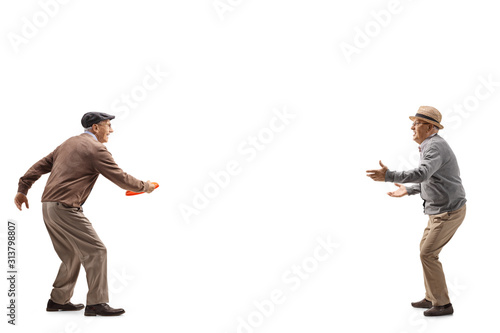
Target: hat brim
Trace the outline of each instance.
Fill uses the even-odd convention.
[[[439,123],[423,118],[416,116],[409,116],[410,120],[415,121],[415,119],[419,119],[424,121],[424,122],[432,124],[436,126],[440,129],[442,129],[445,127]]]

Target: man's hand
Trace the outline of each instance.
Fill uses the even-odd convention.
[[[25,203],[26,208],[29,209],[29,205],[27,197],[22,193],[18,192],[16,195],[14,200],[17,207],[21,212],[22,208],[22,203]]]
[[[406,187],[404,185],[395,183],[395,184],[398,188],[397,190],[392,192],[388,192],[387,194],[392,197],[402,197],[408,194]]]
[[[148,193],[148,194],[153,192],[155,189],[155,185],[151,182],[148,180],[147,182],[149,186],[148,187],[148,191],[147,189],[146,193]]]
[[[386,172],[388,169],[388,167],[384,165],[380,160],[379,163],[382,168],[383,169],[373,170],[367,170],[367,176],[371,178],[375,181],[385,181],[385,176]]]

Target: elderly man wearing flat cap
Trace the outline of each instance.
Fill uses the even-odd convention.
[[[419,193],[424,201],[424,213],[429,216],[428,224],[424,231],[420,246],[420,256],[423,268],[425,288],[425,298],[420,301],[411,303],[414,308],[428,308],[424,312],[424,316],[438,316],[452,314],[454,310],[450,301],[444,274],[439,258],[439,254],[444,246],[448,243],[464,220],[466,212],[466,203],[465,192],[461,182],[460,173],[456,157],[448,144],[437,132],[444,127],[441,124],[442,117],[440,112],[432,106],[421,106],[415,116],[409,117],[412,121],[413,140],[419,144],[420,162],[418,168],[407,171],[391,171],[380,161],[381,170],[367,170],[367,176],[376,181],[394,182],[398,189],[387,194],[392,197],[400,197]],[[400,183],[416,183],[411,186],[405,186]]]
[[[113,132],[110,122],[115,117],[106,113],[90,112],[83,116],[81,122],[85,130],[82,134],[69,138],[48,155],[37,162],[20,178],[15,203],[20,211],[23,203],[29,208],[27,194],[33,183],[43,175],[50,172],[42,197],[43,218],[55,250],[62,262],[59,269],[47,306],[46,311],[76,311],[84,308],[83,304],[74,304],[70,302],[78,276],[81,264],[86,272],[88,291],[84,315],[89,316],[117,316],[123,314],[125,310],[112,308],[108,305],[107,264],[107,255],[106,248],[89,221],[83,213],[82,206],[88,197],[97,179],[100,174],[125,190],[151,193],[155,187],[149,182],[140,181],[121,170],[104,144],[108,142],[109,134]]]

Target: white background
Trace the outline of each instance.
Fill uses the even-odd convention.
[[[4,1],[0,6],[2,60],[0,64],[2,165],[1,218],[2,262],[6,263],[6,224],[9,217],[18,221],[19,252],[18,332],[84,332],[133,331],[229,333],[238,332],[466,332],[496,328],[499,292],[497,190],[497,136],[500,83],[497,6],[491,1],[458,1],[402,0],[381,28],[371,13],[388,9],[390,1],[308,1],[262,0],[222,1],[232,8],[221,16],[210,1],[89,1],[61,3],[56,13],[36,33],[15,48],[10,40],[43,9],[38,1]],[[29,190],[30,209],[18,212],[13,203],[19,178],[33,164],[71,136],[81,133],[80,117],[87,111],[114,112],[113,103],[123,94],[129,94],[148,74],[146,68],[158,68],[169,75],[134,108],[116,117],[108,146],[119,166],[139,179],[157,181],[161,187],[152,194],[132,197],[101,176],[83,209],[108,248],[108,274],[111,292],[110,306],[126,308],[126,314],[117,318],[87,318],[81,313],[46,313],[45,307],[59,264],[43,222],[40,199],[47,177],[43,177]],[[374,182],[365,176],[365,170],[378,167],[379,158],[393,170],[416,166],[410,119],[420,105],[433,105],[443,113],[444,135],[457,155],[468,200],[467,219],[441,255],[455,311],[453,317],[427,318],[409,304],[425,296],[418,247],[427,220],[419,196],[396,199],[385,195],[394,185]],[[179,211],[180,204],[192,205],[195,191],[212,182],[208,172],[220,172],[230,160],[238,160],[242,171],[187,224]],[[249,162],[237,147],[261,132],[274,117],[273,110],[285,108],[296,117]],[[292,267],[311,260],[319,238],[335,240],[340,246],[307,277],[296,291],[283,278]],[[282,290],[285,299],[254,327],[239,328],[239,318],[258,317],[255,302],[269,300],[272,290]],[[83,268],[72,301],[85,303],[87,287]],[[341,49],[342,42],[354,45],[357,38],[358,52],[347,59]],[[362,46],[359,31],[369,27],[371,36]],[[3,278],[1,304],[7,304],[7,284]],[[6,308],[2,306],[2,332],[7,325]],[[481,79],[495,82],[486,88]]]

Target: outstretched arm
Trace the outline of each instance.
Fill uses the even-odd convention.
[[[29,209],[27,194],[33,183],[37,181],[42,175],[48,173],[52,170],[53,162],[53,157],[54,151],[48,155],[40,160],[31,167],[20,179],[18,185],[18,192],[15,197],[14,201],[18,209],[22,211],[22,203],[25,203],[25,207]]]
[[[37,162],[20,178],[18,185],[18,191],[27,195],[28,191],[35,182],[44,174],[48,173],[52,170],[53,162],[53,157],[54,151],[48,155]]]
[[[97,172],[98,172],[111,181],[123,189],[132,191],[137,192],[142,192],[151,193],[156,187],[149,181],[145,182],[138,179],[126,173],[117,165],[112,156],[110,152],[103,146],[98,152],[96,157],[94,161],[94,166]]]
[[[409,183],[421,183],[427,180],[440,168],[443,163],[443,157],[439,153],[439,151],[435,148],[429,148],[425,153],[419,167],[412,170],[404,171],[392,171],[388,170],[386,174],[386,182]]]

